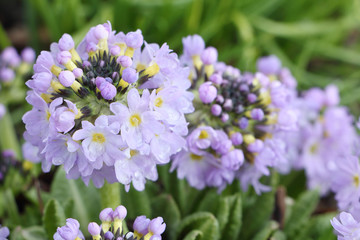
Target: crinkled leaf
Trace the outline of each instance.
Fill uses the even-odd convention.
[[[203,234],[201,231],[197,230],[193,230],[187,234],[183,240],[200,240],[202,238]]]
[[[60,204],[56,199],[52,199],[47,202],[47,203],[44,209],[43,221],[43,225],[45,229],[47,235],[50,240],[53,236],[56,231],[57,228],[62,226],[65,225],[65,215],[64,210]]]
[[[85,185],[81,179],[73,180],[67,179],[65,175],[65,171],[61,168],[59,168],[56,173],[53,182],[51,186],[51,197],[55,198],[60,202],[68,214],[69,206],[65,206],[71,198],[74,203],[73,211],[72,211],[71,215],[66,215],[66,217],[74,218],[78,220],[80,224],[80,229],[84,232],[86,232],[88,223],[91,221],[95,221],[98,220],[98,215],[101,210],[99,194],[96,188],[91,184],[88,186]]]
[[[166,231],[167,237],[168,235],[170,239],[174,239],[176,231],[179,225],[181,216],[180,211],[176,203],[171,195],[167,194],[163,194],[153,199],[151,204],[153,216],[154,217],[162,216],[166,225]]]
[[[242,222],[242,205],[240,192],[232,196],[226,197],[226,199],[229,204],[229,213],[228,220],[222,232],[222,238],[225,239],[229,240],[233,239],[237,239],[239,233],[241,228]]]
[[[214,215],[208,212],[198,212],[186,217],[181,223],[178,229],[177,234],[177,239],[181,240],[190,232],[194,230],[196,230],[201,231],[203,235],[198,239],[215,240],[221,239],[220,238],[219,224],[218,222]]]
[[[319,200],[319,195],[318,191],[314,190],[312,191],[307,191],[300,195],[299,199],[297,200],[291,210],[291,212],[287,220],[286,221],[284,231],[289,238],[295,236],[297,230],[300,230],[309,219],[309,218],[317,205],[317,204]]]
[[[274,199],[275,191],[273,190],[267,193],[263,193],[259,196],[254,203],[250,205],[244,210],[244,214],[240,239],[251,239],[255,234],[257,232],[264,227],[264,226],[269,220],[273,212],[274,208]]]
[[[278,228],[278,223],[274,221],[268,221],[262,229],[258,232],[257,233],[254,238],[251,239],[256,240],[265,240],[269,239],[269,238],[274,231]]]
[[[33,227],[25,228],[24,229],[20,227],[15,228],[15,230],[10,233],[10,236],[12,240],[45,240],[49,239],[43,227],[39,226],[31,226]],[[49,238],[52,239],[52,238],[53,237]]]
[[[285,233],[284,235],[283,231],[279,230],[276,230],[272,235],[270,239],[273,240],[285,240],[287,239]]]

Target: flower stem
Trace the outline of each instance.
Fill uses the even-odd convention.
[[[2,151],[10,149],[13,150],[17,159],[20,159],[21,155],[20,147],[16,134],[13,124],[13,122],[9,113],[7,109],[6,111],[7,111],[5,115],[0,119],[0,130],[1,134],[0,143],[0,148]]]
[[[100,189],[101,205],[102,208],[110,208],[114,209],[121,204],[120,191],[120,183],[115,183],[111,184],[106,181],[105,180],[104,186]]]
[[[106,181],[105,182],[102,188],[100,188],[101,205],[102,209],[106,208],[110,208],[114,209],[120,205],[121,204],[120,183],[116,182],[111,184]],[[123,226],[122,228],[124,233],[128,233],[128,227],[127,229],[126,221],[123,221]]]

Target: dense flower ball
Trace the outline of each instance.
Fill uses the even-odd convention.
[[[244,189],[252,184],[258,193],[270,189],[259,182],[261,176],[270,174],[269,167],[277,167],[286,163],[284,158],[286,143],[278,133],[297,130],[297,117],[292,105],[296,85],[287,86],[279,75],[282,69],[278,61],[270,60],[277,63],[279,69],[273,73],[268,71],[255,73],[247,73],[241,74],[240,70],[217,61],[217,50],[211,46],[206,48],[201,36],[195,35],[183,38],[184,53],[181,57],[182,64],[191,68],[189,77],[192,81],[191,91],[199,98],[194,99],[195,112],[187,116],[190,132],[187,138],[187,145],[181,152],[176,155],[172,165],[172,170],[177,169],[178,178],[186,178],[192,187],[201,189],[207,186],[217,187],[220,191],[238,177]],[[260,66],[267,65],[263,61]]]
[[[133,227],[134,231],[125,233],[123,229],[123,222],[127,214],[127,209],[121,205],[114,210],[110,208],[106,208],[100,212],[99,217],[101,221],[101,225],[95,222],[88,223],[88,231],[92,237],[92,239],[107,240],[130,240],[153,239],[162,239],[161,235],[165,231],[166,225],[164,222],[162,217],[158,217],[151,220],[143,216],[138,216],[133,223]],[[80,226],[79,222],[75,219],[70,218],[66,220],[66,225],[58,228],[56,233],[53,235],[54,240],[76,240],[85,239],[83,233],[79,230]]]
[[[28,143],[24,152],[38,150],[37,158],[41,158],[43,171],[48,172],[52,165],[63,165],[68,178],[82,178],[87,184],[91,179],[96,187],[102,187],[105,178],[110,183],[118,181],[129,189],[131,182],[137,190],[143,190],[146,180],[156,180],[158,176],[156,168],[156,164],[167,164],[170,160],[170,156],[178,152],[186,144],[183,136],[187,134],[187,124],[184,114],[192,112],[192,94],[186,90],[192,85],[188,79],[189,70],[181,66],[176,54],[171,51],[166,43],[161,46],[144,42],[141,30],[127,33],[113,31],[109,22],[91,28],[76,49],[71,35],[64,34],[58,42],[51,44],[51,51],[42,51],[34,66],[35,75],[26,84],[33,90],[28,93],[27,100],[34,108],[22,117],[26,125],[25,139]]]

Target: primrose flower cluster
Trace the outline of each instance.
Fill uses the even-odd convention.
[[[240,179],[243,188],[253,185],[257,193],[266,191],[270,188],[258,182],[261,176],[270,174],[269,168],[286,165],[285,152],[286,143],[278,133],[297,130],[297,116],[292,104],[296,91],[296,81],[287,69],[282,68],[281,63],[276,57],[272,56],[262,59],[258,63],[258,72],[254,74],[250,73],[241,73],[240,70],[217,61],[217,50],[212,47],[205,48],[204,40],[198,35],[183,38],[184,53],[181,57],[182,64],[191,68],[189,77],[192,81],[191,89],[196,97],[194,101],[195,112],[188,116],[190,133],[187,137],[187,143],[181,152],[176,155],[172,165],[172,170],[177,169],[178,178],[186,178],[191,186],[201,189],[206,186],[217,187],[220,191],[236,178]]]
[[[28,92],[27,100],[34,108],[22,117],[27,129],[24,136],[28,143],[24,146],[24,153],[38,152],[33,161],[41,161],[44,173],[50,171],[52,165],[63,165],[68,178],[82,178],[87,184],[91,179],[96,187],[102,187],[105,178],[110,183],[118,181],[129,189],[131,182],[137,190],[143,190],[146,179],[154,181],[158,178],[156,164],[167,164],[170,160],[170,156],[178,152],[185,144],[184,137],[187,133],[187,123],[184,115],[193,111],[192,94],[186,90],[192,85],[188,79],[189,70],[181,66],[176,54],[171,51],[166,43],[161,46],[145,42],[140,30],[127,33],[113,31],[109,22],[91,28],[77,48],[70,34],[64,34],[57,43],[51,44],[50,51],[42,51],[34,66],[34,76],[26,83],[32,90]]]
[[[307,177],[308,187],[312,189],[318,188],[323,196],[329,192],[333,186],[340,183],[334,180],[334,176],[338,176],[340,168],[348,161],[344,160],[353,154],[357,138],[356,132],[353,123],[353,118],[345,107],[339,105],[340,98],[336,85],[329,85],[323,90],[319,88],[313,88],[305,92],[298,98],[296,103],[299,117],[299,126],[300,131],[290,134],[286,137],[290,143],[287,157],[295,169],[304,169]]]
[[[1,52],[0,57],[0,83],[5,85],[9,85],[15,79],[17,74],[25,74],[28,72],[35,60],[35,52],[32,48],[28,47],[23,49],[20,56],[14,47],[7,47]]]
[[[95,222],[88,223],[88,231],[94,240],[117,240],[121,239],[126,240],[162,240],[161,234],[165,231],[166,225],[164,222],[162,217],[158,217],[151,220],[144,216],[140,216],[136,218],[133,224],[133,232],[124,233],[123,222],[127,214],[127,209],[121,205],[114,210],[110,208],[106,208],[100,212],[99,217],[102,222],[100,226]],[[75,219],[70,218],[66,220],[66,225],[58,228],[56,233],[53,235],[54,240],[75,240],[85,239],[83,233],[79,230],[80,226],[79,222]]]

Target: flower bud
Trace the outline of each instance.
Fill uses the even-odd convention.
[[[148,228],[150,221],[150,219],[149,219],[144,216],[138,216],[135,220],[133,226],[134,231],[142,235],[144,235],[148,233]]]
[[[201,57],[202,62],[206,65],[214,64],[217,61],[218,53],[216,49],[217,48],[212,47],[208,47],[202,52]]]
[[[140,30],[136,30],[138,31],[132,32],[127,33],[125,38],[125,42],[127,46],[136,49],[141,47],[143,43],[143,37]]]
[[[244,117],[243,117],[239,120],[239,124],[238,122],[240,128],[242,129],[246,129],[248,125],[248,119]]]
[[[122,79],[126,82],[130,84],[131,84],[137,81],[138,77],[138,74],[135,69],[131,68],[128,68],[124,69],[124,70],[122,74]]]
[[[8,47],[4,49],[1,55],[1,59],[7,64],[8,64],[12,67],[17,67],[21,62],[21,60],[15,48],[13,47]]]
[[[94,35],[97,40],[103,39],[107,39],[109,35],[109,33],[103,25],[100,24],[96,26],[94,30]]]
[[[257,139],[252,143],[250,143],[247,147],[248,151],[251,152],[259,152],[263,149],[264,145],[263,141],[262,141],[258,139]]]
[[[68,51],[62,51],[58,53],[57,56],[57,60],[60,64],[64,65],[70,61],[72,57],[71,53]]]
[[[35,57],[36,57],[35,51],[31,48],[30,47],[26,47],[26,48],[22,50],[21,54],[21,58],[22,58],[24,62],[31,64],[35,61]]]
[[[104,99],[109,100],[113,99],[116,96],[117,92],[116,87],[112,84],[106,81],[105,80],[100,86],[99,90],[101,91],[101,95]]]
[[[74,48],[74,44],[75,45],[73,40],[71,36],[69,34],[65,33],[60,39],[58,45],[60,50],[63,51],[67,51],[72,50],[70,49]]]
[[[101,84],[105,82],[106,81],[105,78],[101,77],[96,77],[95,83],[98,89],[100,89]]]
[[[229,120],[229,114],[225,113],[223,113],[221,117],[221,121],[225,123],[226,122]]]
[[[247,100],[251,103],[252,103],[256,102],[257,98],[257,96],[255,94],[251,93],[247,95]]]
[[[233,149],[235,150],[230,151],[225,155],[221,157],[221,162],[224,167],[229,169],[232,170],[237,171],[243,163],[244,161],[244,155],[242,150],[238,149]]]
[[[4,82],[8,82],[12,81],[15,77],[15,73],[12,69],[8,68],[4,68],[0,70],[0,80],[2,80]]]
[[[115,45],[111,47],[110,50],[110,54],[113,56],[115,56],[119,54],[121,50],[119,46]]]
[[[150,232],[154,235],[160,235],[165,231],[166,225],[164,222],[162,217],[158,217],[156,218],[151,220],[148,227],[149,232]]]
[[[59,77],[58,77],[61,84],[66,87],[70,87],[74,82],[75,81],[75,77],[74,74],[70,71],[67,70],[60,72]]]
[[[269,56],[263,57],[258,60],[256,64],[257,65],[257,69],[258,71],[268,75],[269,74],[277,74],[281,69],[281,62],[275,55],[271,55]]]
[[[259,121],[262,121],[264,117],[264,113],[262,109],[256,108],[254,109],[252,109],[251,114],[252,119]]]
[[[123,206],[121,205],[119,206],[114,210],[113,215],[113,219],[121,219],[121,220],[125,219],[125,218],[127,214],[127,209]]]
[[[219,85],[221,84],[223,80],[221,75],[216,73],[212,75],[211,75],[209,79],[212,83]]]
[[[131,66],[133,62],[132,63],[132,59],[128,56],[122,55],[124,56],[119,56],[117,59],[117,63],[119,63],[122,67],[127,68]]]
[[[215,87],[208,82],[204,82],[206,83],[201,84],[199,88],[199,96],[202,102],[206,104],[210,103],[215,100],[215,99],[217,95],[217,91],[216,87]]]
[[[88,229],[89,233],[93,236],[97,236],[100,235],[101,231],[101,230],[100,226],[96,223],[95,222],[91,222],[90,224],[89,222]]]
[[[233,103],[231,99],[226,99],[223,106],[226,111],[231,111],[233,107]]]
[[[215,116],[219,116],[221,114],[222,110],[221,106],[217,104],[215,104],[211,106],[211,113]]]
[[[233,144],[233,145],[237,146],[241,144],[242,144],[243,140],[242,134],[238,132],[231,134],[231,137],[230,137]]]
[[[72,71],[76,79],[77,78],[78,78],[82,76],[83,74],[83,70],[80,68],[76,68]]]

